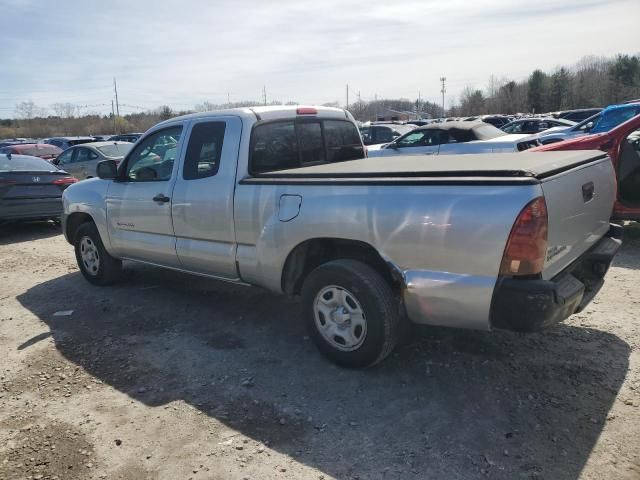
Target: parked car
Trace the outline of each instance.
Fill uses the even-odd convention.
[[[51,144],[56,146],[64,150],[76,145],[93,142],[96,140],[92,137],[86,136],[85,137],[79,136],[74,137],[53,137],[43,140],[43,143]]]
[[[617,220],[633,220],[640,221],[640,114],[606,132],[592,134],[535,148],[529,151],[534,152],[560,151],[577,150],[600,150],[607,153],[613,164],[617,175],[617,196],[613,211],[612,217]]]
[[[373,123],[368,126],[361,128],[362,137],[365,145],[375,145],[387,143],[416,128],[414,124],[386,123],[379,122],[381,123]]]
[[[110,142],[96,142],[78,145],[68,149],[58,156],[54,163],[60,166],[80,180],[97,177],[96,168],[99,162],[103,160],[112,159],[118,164],[133,146],[128,142]]]
[[[577,124],[568,120],[545,117],[532,117],[530,118],[526,118],[515,120],[505,125],[501,128],[505,133],[535,134],[554,127],[571,127]]]
[[[2,147],[0,149],[0,154],[4,154],[25,155],[38,157],[50,161],[54,160],[62,151],[60,148],[54,145],[46,144],[30,143],[32,144],[20,144]]]
[[[132,133],[128,134],[121,134],[112,136],[107,139],[110,141],[114,141],[125,142],[134,143],[144,134],[140,133]]]
[[[98,286],[115,282],[125,259],[244,284],[258,285],[279,293],[301,296],[305,322],[316,345],[328,357],[342,366],[363,367],[383,360],[395,346],[405,315],[413,322],[479,329],[536,330],[559,322],[587,304],[620,245],[620,227],[608,224],[616,186],[611,162],[598,152],[457,156],[444,163],[437,158],[397,157],[394,162],[364,157],[364,148],[351,115],[343,109],[277,106],[207,112],[174,118],[153,127],[140,139],[118,168],[113,160],[100,162],[97,178],[71,186],[64,194],[63,232],[74,248],[79,267],[86,280]],[[168,139],[177,139],[177,148],[167,150]]]
[[[539,134],[537,137],[539,144],[544,145],[565,140],[592,133],[600,133],[611,129],[636,115],[640,114],[640,103],[636,104],[628,104],[609,106],[596,115],[581,122],[572,127],[557,127],[551,128]]]
[[[446,122],[417,128],[390,143],[367,148],[369,157],[408,155],[432,155],[509,152],[524,150],[530,146],[523,141],[530,140],[530,135],[518,134],[508,134],[489,124],[479,121],[463,122]]]
[[[92,136],[96,142],[100,142],[109,141],[113,135],[109,134],[105,134],[101,135],[92,135]]]
[[[507,124],[512,120],[510,117],[502,115],[485,115],[480,117],[483,122],[488,123],[498,128],[501,128]]]
[[[580,122],[596,115],[602,111],[602,108],[588,108],[584,109],[578,109],[562,111],[557,112],[553,113],[553,117],[567,120],[575,122]]]
[[[49,162],[40,158],[26,155],[0,154],[0,221],[17,220],[29,220],[52,219],[58,221],[63,210],[62,199],[63,190],[78,180]]]

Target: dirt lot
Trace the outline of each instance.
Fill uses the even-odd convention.
[[[44,223],[0,228],[0,479],[332,479],[519,479],[640,479],[640,328],[637,312],[640,301],[640,226],[627,226],[626,241],[604,288],[587,310],[543,334],[486,333],[423,328],[380,367],[364,371],[343,370],[324,361],[315,350],[298,320],[298,304],[262,291],[135,265],[127,265],[125,277],[116,287],[100,288],[89,285],[77,270],[72,250],[55,227]],[[55,316],[63,310],[74,310],[70,316]]]

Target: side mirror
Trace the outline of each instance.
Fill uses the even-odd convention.
[[[100,179],[112,180],[117,177],[117,164],[115,160],[106,160],[100,161],[97,165],[97,174]]]
[[[584,127],[584,131],[587,132],[588,132],[594,127],[594,123],[592,122],[588,122]]]
[[[55,157],[57,158],[52,159],[51,162],[52,164],[57,166],[58,164],[59,166],[60,162],[59,158]]]

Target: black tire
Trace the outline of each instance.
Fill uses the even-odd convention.
[[[401,321],[399,303],[390,286],[381,275],[372,268],[358,260],[342,259],[329,262],[318,267],[310,273],[303,284],[302,297],[305,321],[311,337],[318,348],[327,358],[339,365],[352,368],[369,367],[381,361],[391,353],[399,340]],[[319,314],[322,318],[316,317],[315,306],[316,297],[325,289],[335,285],[353,296],[363,311],[366,324],[366,334],[361,344],[349,348],[356,348],[347,352],[332,343],[323,335],[320,324],[324,318],[324,314]]]
[[[75,234],[74,243],[76,258],[80,270],[86,280],[93,284],[102,286],[111,284],[118,280],[122,267],[122,262],[112,257],[105,249],[96,226],[93,222],[88,222],[81,225]],[[94,270],[89,268],[82,259],[83,239],[88,239],[87,242],[95,248],[98,263]]]

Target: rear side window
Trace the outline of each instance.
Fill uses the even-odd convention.
[[[186,153],[184,165],[183,178],[187,180],[191,180],[213,176],[218,172],[226,125],[226,122],[204,122],[196,124],[192,129]]]
[[[336,162],[364,158],[364,151],[358,131],[354,124],[348,121],[330,120],[294,121],[283,121],[271,122],[255,126],[252,133],[250,168],[250,172],[255,174],[273,171],[296,168],[304,166]]]

